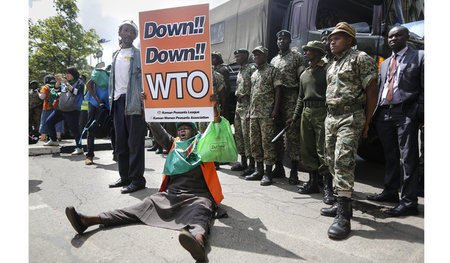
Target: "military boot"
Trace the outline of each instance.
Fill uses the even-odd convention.
[[[297,172],[298,165],[298,161],[293,160],[292,163],[292,167],[290,172],[289,183],[289,184],[293,185],[297,185],[301,182],[298,179],[298,170]]]
[[[309,194],[316,193],[320,193],[320,190],[318,186],[318,176],[317,172],[313,172],[309,173],[309,180],[306,185],[298,190],[298,193],[303,194]]]
[[[337,214],[332,224],[328,230],[328,234],[329,238],[336,239],[343,239],[347,237],[350,233],[351,229],[351,225],[350,221],[352,210],[351,199],[343,196],[337,196]]]
[[[242,171],[246,169],[247,167],[247,157],[244,155],[242,155],[241,158],[241,162],[233,165],[232,167],[231,165],[231,170],[234,171]]]
[[[322,176],[318,176],[318,184],[319,188],[323,189],[324,187],[324,181]]]
[[[247,169],[245,169],[241,175],[242,176],[251,175],[255,170],[255,161],[253,157],[250,157],[249,159],[249,163]]]
[[[321,208],[320,213],[323,216],[331,217],[335,217],[337,213],[337,208],[338,206],[336,201],[331,207],[327,208]]]
[[[257,162],[257,167],[255,172],[250,175],[246,176],[245,179],[246,180],[261,180],[264,174],[264,166],[263,162]]]
[[[272,169],[272,165],[266,165],[266,170],[262,179],[260,183],[261,186],[267,186],[272,184],[272,176],[273,178]]]
[[[285,175],[285,171],[283,166],[282,161],[276,161],[275,166],[275,168],[272,172],[272,178],[283,178],[287,175]]]
[[[324,216],[331,217],[335,217],[337,214],[338,206],[337,202],[334,202],[331,207],[327,208],[322,208],[320,211],[321,215]],[[352,209],[351,212],[350,217],[352,217]]]
[[[332,181],[333,180],[332,175],[328,173],[329,174],[323,175],[324,179],[323,198],[323,202],[330,205],[334,203],[335,201],[335,197],[333,192],[333,188]]]

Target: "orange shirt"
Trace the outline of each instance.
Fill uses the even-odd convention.
[[[43,110],[49,110],[53,109],[53,106],[49,104],[48,100],[49,98],[50,87],[49,87],[46,85],[45,85],[41,88],[40,93],[45,93],[46,95],[46,97],[43,102]]]
[[[206,162],[200,164],[201,168],[205,181],[212,196],[216,204],[220,204],[224,197],[223,196],[221,187],[220,182],[218,178],[214,162]],[[162,183],[159,192],[166,190],[168,182],[168,176],[164,174]],[[172,150],[175,144],[175,142],[178,138],[174,141],[174,142],[171,149]]]

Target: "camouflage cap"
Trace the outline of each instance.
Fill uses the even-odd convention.
[[[264,54],[264,55],[268,55],[268,49],[262,46],[258,46],[256,47],[252,50],[252,54],[256,53],[254,52],[257,51],[258,51]]]
[[[197,124],[194,122],[178,122],[176,123],[176,127],[178,130],[179,126],[183,125],[187,125],[192,127],[194,130],[198,130]]]
[[[355,29],[349,24],[346,22],[339,22],[336,26],[334,30],[328,36],[328,40],[333,35],[341,32],[346,34],[353,38],[352,45],[356,45],[357,42],[356,37]]]
[[[330,35],[331,31],[327,29],[325,30],[323,30],[321,34],[321,38],[322,37]]]
[[[214,51],[210,54],[213,55],[215,55],[221,58],[222,60],[222,56],[220,52],[218,51]]]
[[[322,55],[326,54],[325,47],[325,46],[322,42],[318,41],[310,41],[306,44],[308,45],[303,45],[302,48],[304,51],[309,50],[316,50],[322,53]]]
[[[136,33],[137,36],[138,32],[138,26],[131,20],[124,20],[124,22],[123,20],[119,26],[119,30],[120,32],[120,28],[124,25],[126,24],[132,26],[134,29]]]
[[[242,54],[249,54],[249,51],[246,49],[242,48],[234,51],[234,55],[241,53]]]
[[[281,30],[276,34],[277,38],[282,37],[286,37],[291,38],[291,33],[287,30]]]

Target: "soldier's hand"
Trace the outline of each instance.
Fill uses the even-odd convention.
[[[147,97],[145,92],[141,92],[141,100],[144,101],[145,101]]]
[[[278,120],[279,115],[278,111],[274,110],[273,109],[271,116],[273,120]]]
[[[292,126],[294,122],[294,120],[292,119],[290,119],[286,121],[286,125]]]
[[[362,136],[365,140],[366,139],[368,138],[369,127],[369,125],[367,122],[364,127],[363,133]]]

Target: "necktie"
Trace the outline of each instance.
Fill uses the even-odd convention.
[[[397,64],[396,58],[396,54],[394,53],[392,61],[390,68],[389,75],[389,80],[387,97],[386,98],[388,102],[391,102],[393,98],[393,90],[395,75],[394,77],[395,73]]]

